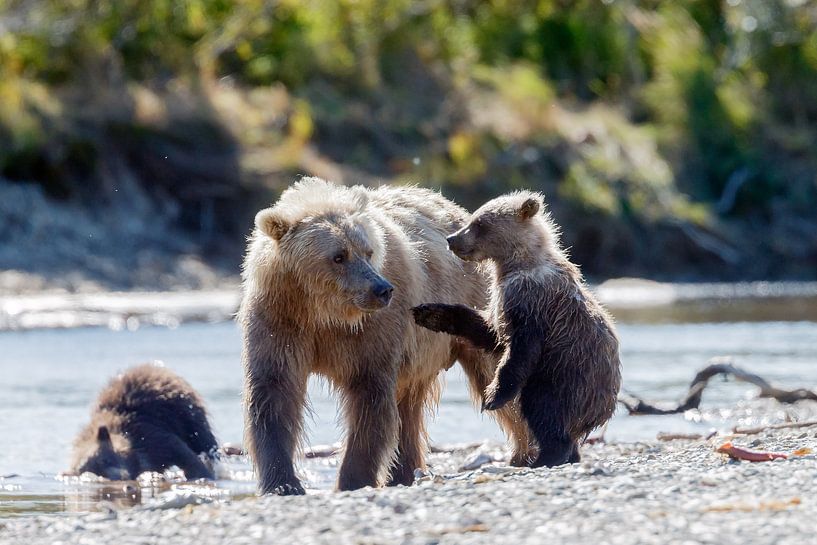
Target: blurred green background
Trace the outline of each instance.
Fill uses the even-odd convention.
[[[110,287],[203,287],[236,272],[254,213],[303,173],[350,184],[413,183],[436,188],[470,209],[501,193],[523,187],[544,192],[572,255],[593,280],[622,275],[674,280],[817,279],[817,0],[623,0],[535,1],[279,0],[0,0],[0,269],[24,271],[78,290],[88,283]]]

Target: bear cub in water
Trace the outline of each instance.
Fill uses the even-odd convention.
[[[618,341],[611,318],[587,289],[577,266],[570,262],[559,244],[557,227],[548,214],[544,214],[542,196],[528,191],[520,191],[489,201],[474,213],[465,227],[448,237],[449,248],[465,261],[487,261],[493,265],[494,275],[489,306],[482,314],[464,305],[424,304],[413,309],[415,320],[421,326],[467,339],[475,346],[496,353],[499,360],[493,382],[486,389],[483,408],[489,410],[501,408],[518,395],[523,415],[539,446],[539,453],[532,466],[552,466],[580,460],[578,445],[592,430],[604,424],[613,414],[620,385],[620,366]]]
[[[200,455],[204,455],[211,462],[217,450],[217,443],[209,424],[202,399],[188,383],[170,370],[146,363],[131,369],[114,379],[102,390],[92,411],[91,422],[81,431],[74,444],[72,472],[78,474],[89,472],[113,480],[135,479],[141,472],[152,471],[160,472],[173,465],[182,469],[187,480],[216,478],[210,463],[205,463]]]

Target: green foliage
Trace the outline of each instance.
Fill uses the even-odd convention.
[[[396,181],[424,177],[432,184],[473,190],[474,199],[522,186],[538,187],[582,213],[629,222],[659,222],[668,217],[710,226],[716,216],[756,218],[817,207],[817,26],[817,0],[456,0],[420,2],[395,0],[0,0],[0,167],[5,175],[48,183],[74,164],[87,164],[102,153],[75,129],[76,96],[100,87],[126,96],[132,123],[141,110],[133,90],[146,88],[187,97],[209,122],[222,120],[240,145],[254,152],[269,145],[243,164],[265,163],[258,170],[288,172],[302,168],[311,149],[346,167]],[[59,139],[83,144],[63,147],[67,163],[48,159],[49,170],[37,167]],[[244,124],[233,121],[214,97],[220,88]],[[253,90],[275,90],[270,107]],[[228,94],[225,88],[246,90],[247,96]]]

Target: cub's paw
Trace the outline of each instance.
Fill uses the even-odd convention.
[[[530,448],[523,451],[514,451],[509,461],[509,465],[513,467],[530,467],[533,462],[537,457],[538,453],[535,449]]]
[[[504,387],[494,380],[486,389],[483,395],[482,411],[494,411],[502,408],[516,396],[517,388],[508,386]]]
[[[415,322],[419,325],[430,330],[437,332],[449,333],[451,330],[451,324],[449,314],[450,305],[442,304],[423,304],[412,308],[412,312]]]

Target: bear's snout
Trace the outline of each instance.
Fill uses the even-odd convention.
[[[459,231],[446,238],[450,250],[461,259],[466,259],[472,254],[472,248],[470,248],[465,239],[468,232]]]
[[[379,282],[373,287],[372,292],[376,299],[385,307],[389,305],[394,289],[394,287],[388,282],[384,280],[381,282]]]

